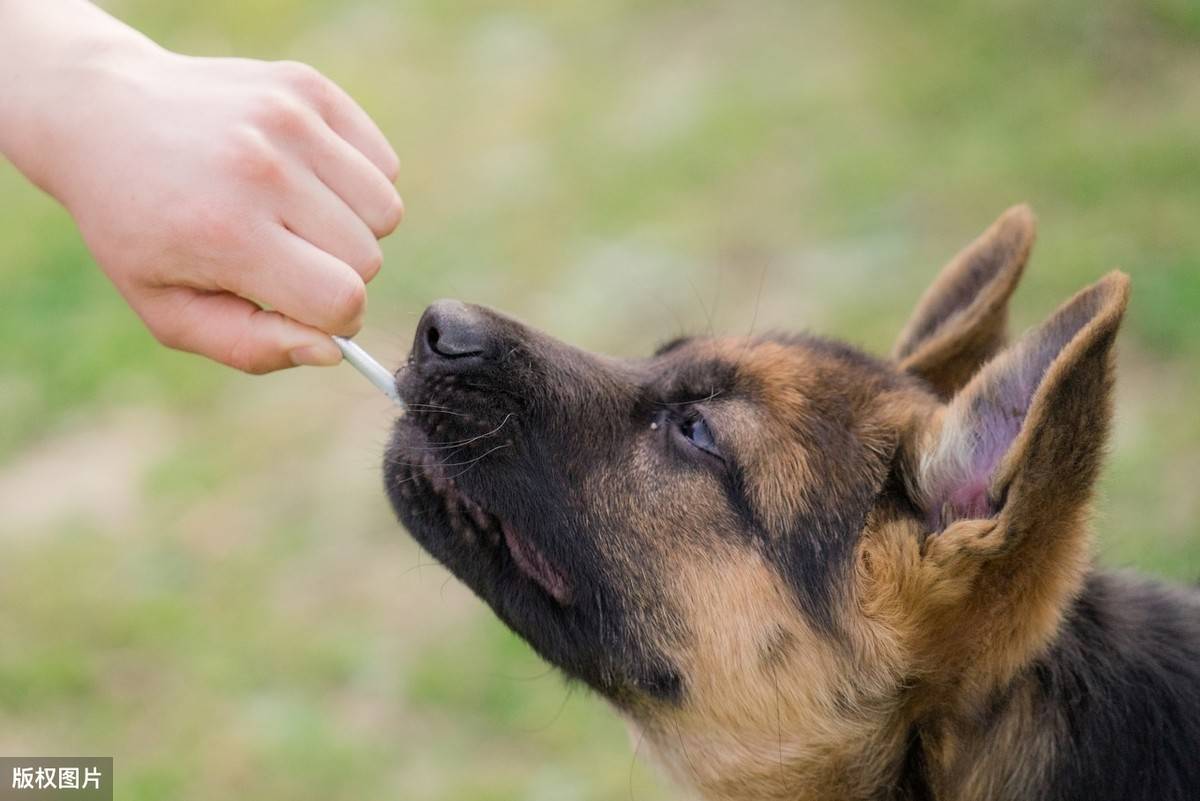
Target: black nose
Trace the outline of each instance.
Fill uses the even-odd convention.
[[[456,300],[438,300],[427,308],[418,324],[413,353],[419,364],[436,364],[453,369],[474,366],[495,356],[494,336],[487,319],[480,310]]]

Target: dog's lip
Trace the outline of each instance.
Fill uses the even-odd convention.
[[[496,546],[495,528],[500,529],[505,548],[518,571],[562,606],[569,606],[573,597],[573,588],[565,573],[522,533],[508,521],[484,506],[465,492],[454,478],[446,476],[444,468],[430,453],[427,445],[415,447],[411,467],[423,473],[433,493],[443,501],[449,513],[453,515],[455,506],[465,513],[480,535],[492,535],[487,539]]]
[[[572,588],[562,573],[545,555],[510,525],[502,521],[501,528],[506,546],[518,569],[542,588],[562,606],[568,606],[572,599]]]

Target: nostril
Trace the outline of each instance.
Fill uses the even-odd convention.
[[[430,351],[445,359],[459,359],[483,355],[484,350],[480,342],[475,339],[472,331],[457,331],[453,329],[444,336],[437,326],[432,325],[427,329],[426,336],[427,345]]]

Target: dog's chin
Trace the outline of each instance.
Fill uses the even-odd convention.
[[[526,609],[532,600],[564,609],[572,604],[575,589],[567,572],[548,558],[526,534],[491,509],[485,499],[477,499],[464,490],[457,477],[463,468],[443,456],[454,451],[431,442],[418,427],[401,419],[388,451],[385,472],[389,497],[401,521],[423,547],[507,619],[518,609]],[[512,620],[519,627],[522,621]]]

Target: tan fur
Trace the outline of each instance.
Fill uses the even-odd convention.
[[[1016,206],[949,264],[920,302],[888,363],[832,341],[801,335],[676,341],[647,360],[597,359],[486,310],[452,307],[500,360],[442,365],[428,335],[417,342],[434,365],[412,414],[473,399],[483,417],[510,402],[525,449],[494,458],[498,471],[519,470],[511,497],[490,477],[460,472],[461,491],[428,467],[428,431],[394,476],[394,504],[431,494],[444,508],[421,503],[410,517],[418,533],[544,655],[609,698],[668,772],[705,801],[947,801],[1014,801],[1035,797],[1063,725],[1044,703],[1047,649],[1096,630],[1062,625],[1088,577],[1090,499],[1109,423],[1113,343],[1128,300],[1128,279],[1115,272],[1078,294],[1004,351],[1006,307],[1034,242],[1030,210]],[[431,423],[449,426],[450,454],[481,439],[458,415]],[[448,385],[459,371],[480,371],[460,389]]]
[[[870,798],[898,772],[911,730],[920,730],[939,799],[988,799],[1000,788],[1016,793],[1036,776],[1046,741],[1029,719],[1029,687],[1014,687],[1012,708],[988,735],[987,745],[1030,755],[1029,771],[1015,776],[990,767],[972,715],[1047,645],[1083,578],[1088,551],[1087,478],[1065,495],[1044,492],[1047,448],[1089,433],[1070,430],[1080,419],[1055,389],[1070,381],[1102,397],[1109,381],[1109,345],[1127,301],[1127,280],[1112,275],[1090,291],[1100,294],[1099,308],[1052,361],[1020,432],[993,479],[1012,499],[998,518],[953,520],[933,535],[912,519],[871,518],[863,532],[843,622],[850,641],[840,645],[809,626],[777,572],[755,550],[727,537],[704,539],[706,547],[673,556],[668,597],[692,599],[678,608],[686,634],[669,651],[693,679],[687,705],[636,709],[633,715],[640,733],[672,775],[710,801]],[[739,455],[754,480],[750,491],[769,521],[786,520],[800,511],[794,488],[817,480],[811,457],[788,431],[814,415],[813,387],[828,383],[848,400],[858,433],[893,432],[914,452],[929,452],[958,420],[955,409],[914,388],[880,392],[834,361],[776,343],[715,342],[706,346],[712,355],[738,361],[740,373],[757,378],[763,406],[757,412],[735,401],[712,412],[722,430],[746,445]],[[1005,259],[1000,276],[949,326],[902,361],[919,372],[949,354],[990,352],[1003,332],[1003,305],[1011,293],[1032,241],[1032,216],[1022,207],[1009,212],[955,262],[960,265],[1001,241]],[[944,387],[968,384],[957,397],[960,406],[1024,351],[1017,345],[969,383],[948,361],[939,375]],[[1099,439],[1108,414],[1103,399],[1092,423]],[[958,352],[942,338],[969,338],[973,344]]]
[[[893,681],[880,675],[874,687],[869,675],[858,670],[849,654],[837,652],[798,616],[789,590],[781,584],[774,570],[751,552],[729,547],[689,558],[671,581],[671,591],[697,600],[685,610],[689,638],[671,654],[692,669],[696,680],[691,689],[692,702],[680,708],[664,707],[642,718],[641,732],[670,773],[706,799],[866,799],[883,775],[866,775],[862,766],[877,762],[884,773],[889,764],[878,756],[892,754],[902,733],[880,725],[889,718],[894,700]]]
[[[707,352],[737,365],[739,375],[746,377],[759,388],[761,397],[753,410],[735,402],[730,414],[719,408],[713,411],[723,429],[728,429],[740,445],[739,458],[750,478],[750,492],[768,530],[782,530],[788,522],[804,511],[797,488],[826,484],[833,493],[842,492],[850,478],[818,468],[820,461],[796,433],[811,428],[816,420],[848,427],[868,448],[885,451],[891,422],[886,399],[892,392],[878,389],[867,376],[851,371],[832,357],[770,341],[750,345],[736,340],[717,340],[706,347]],[[830,410],[822,401],[821,392],[835,396],[849,414],[844,420],[829,420]],[[903,398],[928,400],[923,393],[909,393]]]
[[[757,414],[744,403],[729,410],[728,415],[720,412],[723,425],[728,425],[737,441],[745,444],[744,459],[747,474],[754,477],[751,490],[759,508],[766,511],[767,530],[774,530],[800,511],[794,488],[811,484],[815,478],[808,454],[794,442],[793,427],[803,427],[813,414],[809,400],[800,389],[817,381],[820,365],[807,355],[773,342],[764,343],[751,347],[736,341],[718,341],[711,345],[713,356],[737,363],[740,374],[755,376],[763,389],[763,408],[770,410],[768,415]]]

